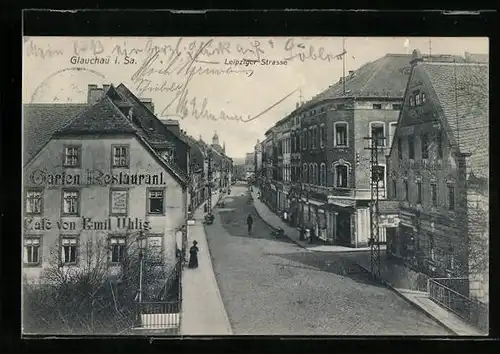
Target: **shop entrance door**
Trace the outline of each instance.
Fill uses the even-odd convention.
[[[397,235],[396,230],[398,230],[394,227],[388,227],[387,226],[386,231],[386,232],[387,252],[392,255],[396,255],[396,239]]]
[[[338,244],[346,246],[350,246],[351,242],[351,221],[350,223],[351,218],[351,214],[347,212],[338,212],[337,219],[337,229],[336,236],[337,236],[336,240]]]

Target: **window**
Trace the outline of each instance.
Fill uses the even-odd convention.
[[[447,186],[448,190],[448,206],[449,210],[454,210],[455,208],[455,189],[454,185],[449,185]]]
[[[417,187],[417,203],[420,204],[422,203],[422,183],[421,181],[417,181],[416,183]]]
[[[398,159],[401,160],[403,159],[402,142],[402,139],[400,138],[398,138]]]
[[[376,139],[377,143],[377,146],[384,146],[385,144],[385,127],[384,123],[378,122],[372,122],[370,123],[371,127],[370,130],[372,138]]]
[[[312,184],[314,180],[314,167],[312,163],[309,166],[309,170],[308,183]]]
[[[417,106],[421,104],[421,97],[419,92],[416,92],[415,95],[415,105]]]
[[[421,93],[421,102],[424,103],[426,102],[426,97],[425,93]]]
[[[26,213],[31,214],[40,214],[42,213],[43,201],[43,190],[39,189],[29,189],[26,193],[26,200],[25,209]]]
[[[348,171],[348,166],[344,165],[336,165],[335,168],[335,173],[336,181],[335,186],[341,188],[347,188],[348,184],[347,185]]]
[[[126,248],[126,239],[124,236],[118,237],[114,236],[116,237],[110,237],[110,262],[113,263],[120,263],[124,260],[125,256]]]
[[[439,159],[442,159],[443,157],[443,138],[442,133],[443,132],[439,131],[437,133],[437,140],[436,144],[437,150],[437,155]]]
[[[112,167],[128,167],[129,163],[129,152],[128,154],[129,149],[128,146],[112,146]]]
[[[372,183],[378,183],[379,187],[380,188],[384,188],[385,183],[385,166],[380,165],[378,166],[374,166],[373,170],[372,171],[372,175],[371,180],[372,178]]]
[[[39,265],[40,263],[40,246],[41,244],[40,237],[26,237],[24,240],[24,263],[28,265]]]
[[[390,123],[389,124],[389,145],[391,148],[393,139],[394,138],[397,125],[397,122],[392,122]]]
[[[63,214],[66,215],[79,215],[80,193],[78,190],[63,190]]]
[[[61,261],[63,265],[70,265],[75,264],[77,263],[78,241],[75,237],[63,237],[61,241]]]
[[[382,108],[381,104],[373,104],[372,107],[373,109],[378,110],[382,109]]]
[[[394,178],[392,181],[392,185],[393,195],[394,199],[397,199],[397,182]]]
[[[411,95],[409,98],[409,104],[411,107],[415,106],[415,100],[413,96]]]
[[[347,145],[347,123],[343,122],[336,122],[334,126],[334,146],[339,147],[346,147]]]
[[[402,106],[401,104],[393,104],[392,107],[393,110],[401,110]]]
[[[304,129],[303,132],[303,150],[306,150],[308,147],[309,141],[308,137],[308,133],[307,129]]]
[[[320,127],[320,146],[322,149],[325,145],[326,137],[326,133],[325,126],[323,123]]]
[[[437,185],[436,183],[432,183],[431,186],[431,196],[432,206],[437,207]]]
[[[312,128],[313,127],[309,128],[308,133],[307,131],[308,137],[308,149],[312,149],[314,145],[314,142]]]
[[[151,214],[164,214],[164,190],[148,190],[148,213]]]
[[[320,185],[323,186],[327,186],[327,180],[326,167],[325,163],[321,163],[320,168]]]
[[[409,135],[408,138],[408,143],[409,155],[409,159],[414,159],[415,157],[414,140],[414,139],[413,135]]]
[[[308,168],[307,164],[303,164],[302,175],[302,181],[303,183],[307,183],[308,181]]]
[[[319,175],[318,164],[315,163],[314,166],[314,183],[315,185],[319,185]]]
[[[128,215],[128,190],[124,189],[110,189],[110,215]]]
[[[405,196],[405,201],[409,201],[409,185],[407,180],[404,180],[404,184]]]
[[[64,164],[62,164],[66,167],[79,167],[80,165],[81,147],[79,146],[67,146],[65,147],[64,160]]]
[[[424,133],[421,136],[421,149],[422,157],[423,159],[427,159],[429,157],[428,150],[428,134]]]

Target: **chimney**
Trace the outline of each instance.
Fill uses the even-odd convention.
[[[160,119],[164,126],[168,128],[167,129],[171,131],[176,135],[180,135],[180,129],[179,122],[178,120],[170,119]]]
[[[141,103],[148,109],[153,113],[154,113],[154,105],[151,98],[140,98]]]
[[[354,74],[354,70],[349,70],[348,73],[349,76],[352,76]]]
[[[103,84],[103,93],[104,93],[109,89],[110,85],[111,84]]]
[[[103,90],[102,88],[98,88],[98,86],[94,84],[89,84],[88,86],[88,90],[87,103],[89,104],[93,104],[101,98],[103,94]]]

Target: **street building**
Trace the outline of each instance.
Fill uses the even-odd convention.
[[[43,269],[53,265],[64,268],[84,266],[88,260],[88,240],[104,240],[109,247],[108,268],[111,274],[119,274],[119,266],[128,242],[141,232],[147,239],[147,247],[157,258],[159,264],[166,267],[175,263],[177,247],[176,233],[186,221],[187,213],[189,162],[189,147],[155,116],[151,100],[140,100],[124,84],[115,87],[109,84],[99,89],[96,85],[88,85],[88,101],[84,104],[28,104],[23,106],[24,155],[23,160],[24,216],[23,248],[24,274],[29,281],[38,279]]]
[[[449,278],[445,285],[468,297],[488,304],[489,273],[488,268],[488,231],[489,219],[488,197],[489,159],[488,64],[478,56],[466,53],[465,58],[448,56],[425,56],[414,50],[411,66],[410,78],[407,86],[403,107],[387,161],[388,167],[388,199],[398,201],[398,217],[400,221],[397,230],[388,240],[388,253],[393,257],[400,258],[409,266],[434,278]]]
[[[259,139],[257,139],[257,141],[254,147],[254,173],[256,178],[259,178],[261,172],[262,166],[262,147],[261,143]]]
[[[355,71],[351,71],[337,82],[304,104],[298,104],[292,113],[277,123],[275,127],[277,139],[285,139],[284,146],[293,146],[286,155],[276,157],[278,161],[287,161],[286,165],[281,162],[277,166],[285,171],[289,165],[295,166],[289,177],[294,176],[292,193],[287,186],[280,191],[277,203],[282,209],[290,203],[282,201],[282,195],[288,195],[287,199],[292,201],[290,221],[295,225],[308,230],[324,242],[353,247],[365,247],[370,241],[370,219],[369,204],[371,196],[371,184],[370,151],[364,148],[371,146],[365,137],[377,137],[380,148],[378,169],[373,172],[380,176],[386,176],[385,160],[397,122],[410,68],[411,55],[397,54],[388,54],[378,60],[366,64]],[[394,232],[396,226],[394,215],[384,215],[385,221],[381,230],[381,241],[385,242],[386,232]],[[385,198],[385,178],[380,178],[380,199]],[[272,184],[276,185],[276,178]]]

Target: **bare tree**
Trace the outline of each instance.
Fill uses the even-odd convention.
[[[117,333],[133,326],[134,309],[139,287],[141,253],[136,240],[136,236],[129,235],[118,264],[110,264],[110,246],[106,239],[89,238],[80,245],[79,263],[75,266],[67,266],[61,263],[61,250],[58,244],[52,247],[48,266],[43,271],[39,283],[31,286],[25,282],[23,298],[24,304],[23,312],[25,331],[31,333],[103,334]],[[165,282],[168,270],[158,255],[146,248],[143,252],[143,300],[154,299]]]

